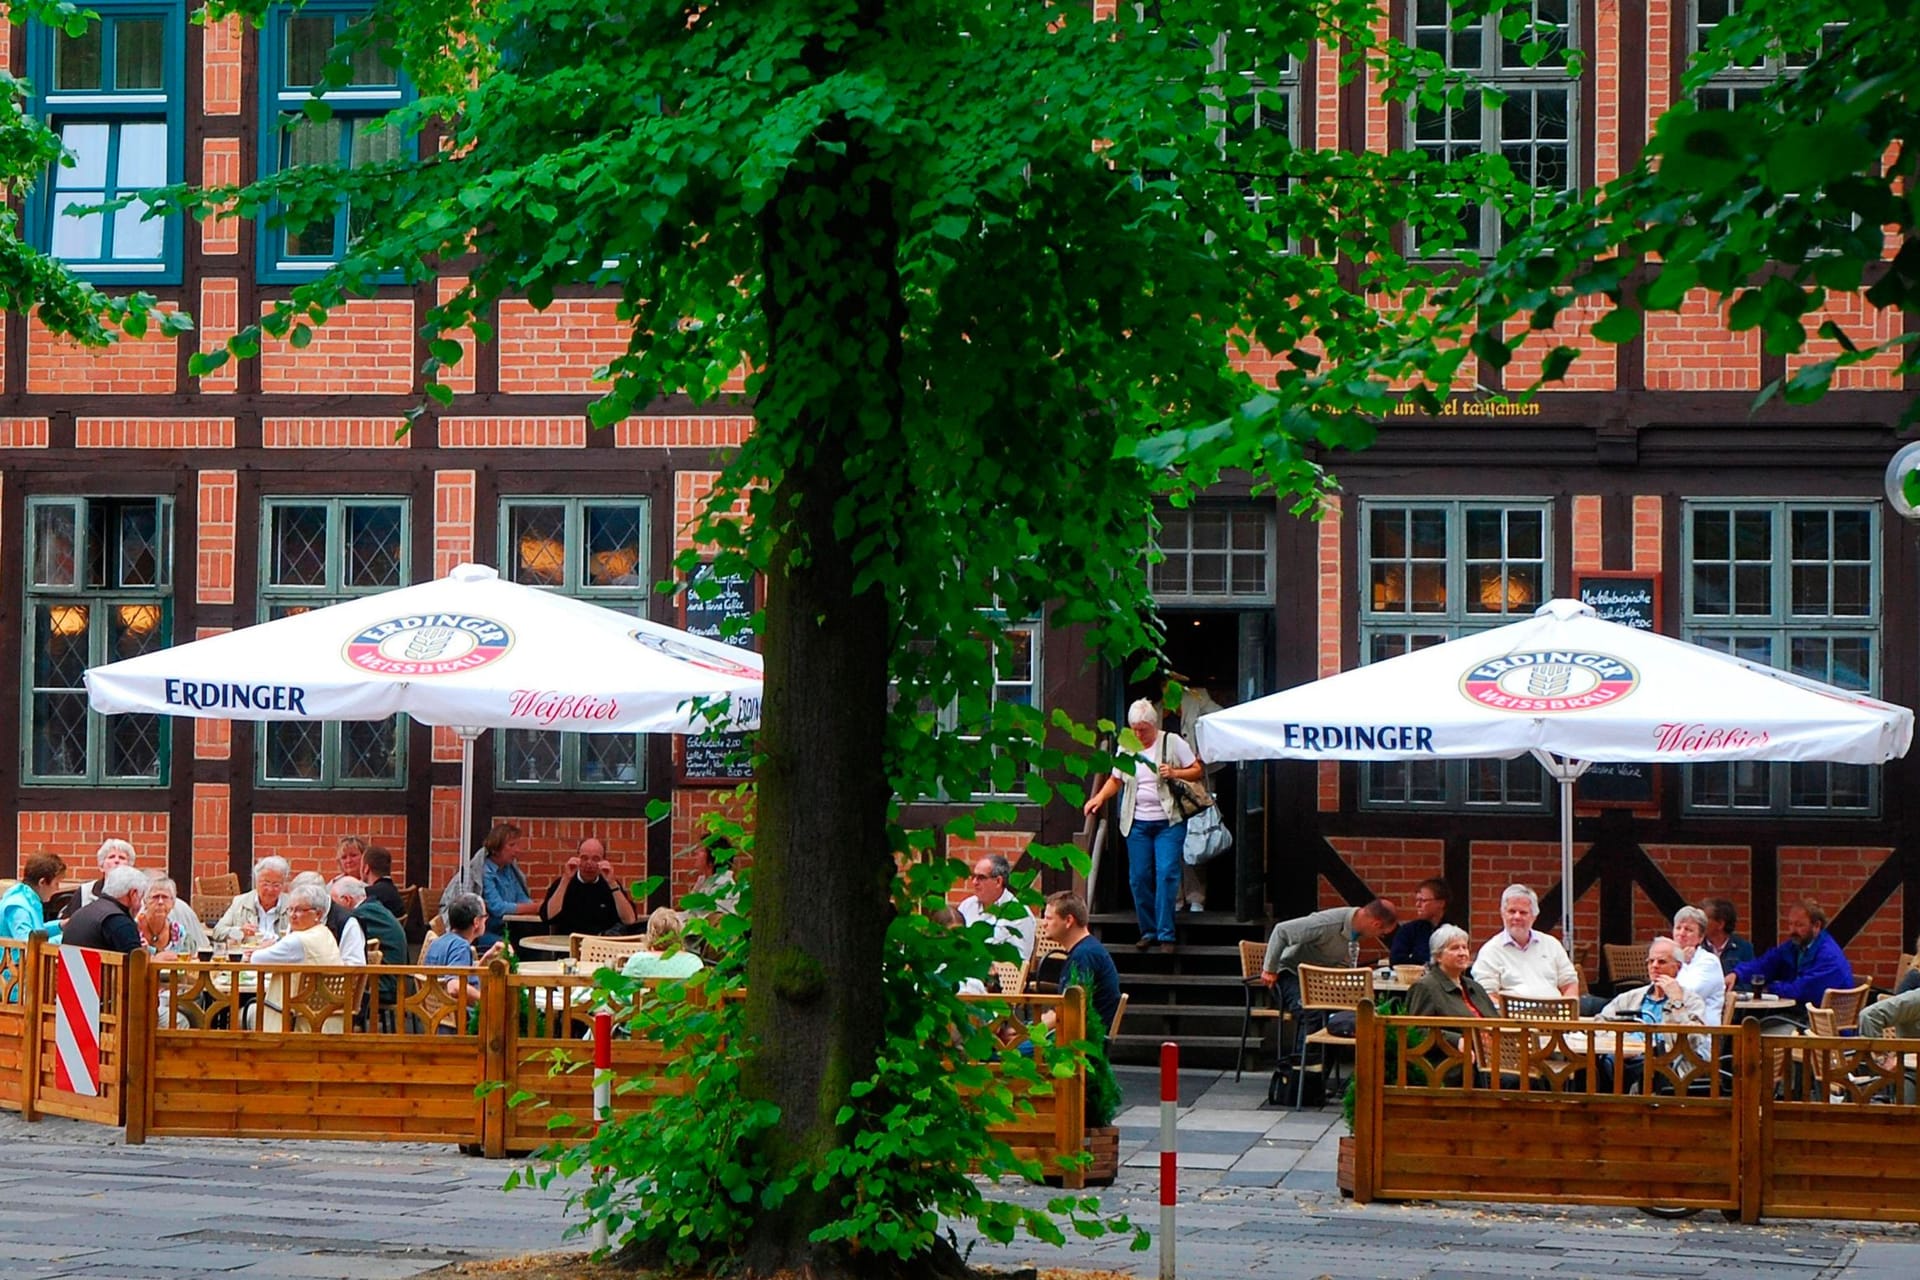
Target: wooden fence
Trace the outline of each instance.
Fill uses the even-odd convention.
[[[1355,1200],[1433,1199],[1718,1208],[1751,1222],[1766,1216],[1920,1220],[1920,1154],[1906,1138],[1916,1118],[1914,1074],[1920,1042],[1762,1036],[1757,1023],[1620,1039],[1589,1024],[1377,1016],[1362,1008],[1356,1049]]]
[[[137,1036],[129,1038],[130,1025],[126,1016],[129,994],[145,982],[147,958],[143,953],[132,956],[101,954],[99,1061],[99,1094],[91,1096],[72,1092],[58,1085],[57,1043],[59,947],[48,945],[42,933],[24,942],[0,941],[0,1107],[21,1112],[28,1120],[47,1114],[118,1126],[125,1121],[129,1073],[137,1069]]]
[[[21,1108],[23,1093],[25,1030],[26,1023],[25,1000],[28,943],[0,939],[0,1108],[17,1111]]]

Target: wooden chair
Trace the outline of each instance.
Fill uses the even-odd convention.
[[[194,877],[191,905],[202,923],[210,927],[219,920],[230,906],[234,897],[242,891],[238,874],[230,872],[221,875]]]
[[[1574,997],[1557,997],[1547,998],[1510,995],[1503,998],[1502,1013],[1507,1017],[1568,1021],[1579,1018],[1579,1000]]]
[[[577,958],[586,972],[593,972],[603,967],[619,967],[632,953],[646,949],[645,937],[613,937],[585,936],[580,938]]]
[[[1025,973],[1024,966],[1004,961],[991,962],[991,974],[1001,995],[1016,995],[1021,993],[1024,985]]]
[[[1255,1019],[1282,1021],[1282,1012],[1273,1002],[1269,989],[1260,978],[1267,944],[1259,940],[1242,940],[1238,943],[1242,969],[1244,1007],[1239,1047],[1236,1059],[1235,1082],[1240,1080],[1247,1050],[1248,1037]]]
[[[1645,979],[1647,950],[1640,943],[1622,944],[1601,944],[1609,981],[1615,994],[1641,984]]]
[[[1356,1011],[1361,1003],[1372,999],[1373,971],[1369,968],[1335,968],[1301,964],[1298,971],[1303,1011],[1341,1012]],[[1317,1045],[1320,1051],[1320,1067],[1324,1073],[1328,1050],[1335,1048],[1354,1049],[1358,1043],[1354,1037],[1336,1034],[1324,1026],[1298,1039],[1299,1049],[1296,1058],[1296,1111],[1303,1103],[1308,1053]]]
[[[424,908],[423,892],[421,886],[395,886],[402,899],[402,910],[400,921],[410,944],[423,944],[428,930],[428,923]]]
[[[1814,1008],[1821,1008],[1832,1012],[1838,1030],[1831,1034],[1842,1034],[1857,1031],[1859,1014],[1865,1003],[1870,987],[1868,982],[1855,987],[1843,989],[1829,989],[1818,1006],[1809,1006],[1809,1016]]]
[[[1111,1023],[1107,1030],[1109,1040],[1118,1035],[1130,997],[1130,993],[1122,993]]]

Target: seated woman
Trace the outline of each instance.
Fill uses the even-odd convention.
[[[50,943],[58,943],[62,927],[59,921],[46,921],[45,906],[58,890],[60,879],[67,869],[65,862],[56,855],[39,854],[28,858],[22,868],[20,881],[0,896],[0,938],[25,942],[34,931],[46,931]]]
[[[339,947],[326,925],[327,910],[331,903],[324,884],[305,883],[290,889],[286,895],[286,934],[274,941],[253,951],[249,960],[256,964],[298,964],[335,967],[342,963]],[[272,974],[265,979],[260,1002],[248,1010],[250,1015],[258,1010],[258,1028],[267,1031],[282,1031],[285,1021],[284,1011],[289,1001],[289,985],[297,980],[292,975]],[[345,1007],[343,999],[341,1011],[325,1018],[321,1030],[328,1033],[343,1030]]]
[[[1430,942],[1432,964],[1428,971],[1408,992],[1407,1014],[1418,1016],[1491,1018],[1497,1016],[1491,996],[1471,974],[1474,954],[1468,934],[1457,926],[1443,925],[1434,930]],[[1458,1047],[1462,1038],[1457,1030],[1442,1029],[1437,1033],[1447,1045]],[[1437,1055],[1427,1054],[1429,1063],[1438,1065]],[[1444,1079],[1440,1083],[1455,1084],[1458,1080]]]
[[[681,919],[679,913],[669,908],[658,908],[649,916],[646,934],[646,949],[634,952],[626,961],[622,969],[623,976],[635,978],[684,979],[692,976],[704,967],[700,958],[684,948],[681,936]]]
[[[190,907],[178,901],[176,884],[171,878],[159,877],[149,883],[136,920],[148,952],[162,957],[191,959],[200,951],[211,947],[203,926]]]
[[[290,865],[284,857],[268,856],[255,863],[252,870],[252,889],[236,896],[227,910],[213,928],[212,937],[217,943],[256,946],[270,942],[286,933],[288,929],[286,891],[291,875]]]

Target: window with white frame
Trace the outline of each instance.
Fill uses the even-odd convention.
[[[1408,6],[1412,42],[1418,49],[1436,55],[1450,71],[1468,74],[1493,93],[1468,92],[1459,105],[1410,104],[1410,147],[1438,161],[1453,163],[1481,154],[1503,156],[1515,176],[1550,200],[1574,189],[1577,87],[1568,75],[1568,53],[1577,37],[1569,0],[1525,0],[1492,14],[1461,18],[1448,0],[1416,0]],[[1498,247],[1504,227],[1504,212],[1491,202],[1463,209],[1458,235],[1446,238],[1427,231],[1420,248],[1424,253],[1489,252]],[[1515,34],[1502,34],[1503,21],[1525,17],[1527,25]]]
[[[1151,590],[1160,605],[1187,604],[1270,603],[1273,598],[1272,571],[1272,514],[1263,507],[1200,506],[1183,509],[1163,509],[1156,512],[1159,528],[1154,538],[1156,558],[1151,564]]]
[[[502,562],[508,580],[549,589],[644,617],[649,597],[647,542],[650,518],[646,499],[627,497],[530,497],[504,499],[501,512]],[[496,739],[496,780],[503,787],[538,786],[569,788],[628,787],[644,782],[644,734],[599,734],[517,729],[502,731]]]
[[[1730,64],[1720,69],[1695,95],[1696,104],[1703,109],[1730,110],[1757,102],[1772,85],[1805,69],[1818,53],[1816,48],[1789,48],[1781,46],[1750,62]],[[1697,54],[1707,46],[1716,31],[1742,8],[1743,0],[1693,0],[1692,53]],[[1822,31],[1822,38],[1842,30],[1843,24],[1828,24]]]
[[[1298,63],[1283,50],[1276,53],[1263,48],[1253,31],[1232,35],[1224,34],[1215,42],[1213,71],[1230,73],[1235,79],[1227,90],[1225,105],[1210,108],[1210,116],[1221,123],[1220,141],[1226,160],[1249,207],[1258,212],[1286,190],[1289,179],[1263,141],[1274,137],[1292,145],[1298,138],[1301,78]]]
[[[917,704],[917,713],[931,719],[939,730],[977,743],[984,727],[1006,716],[1000,708],[1019,707],[1040,711],[1042,705],[1041,666],[1042,623],[1037,620],[1005,623],[997,637],[981,631],[974,637],[992,663],[991,681],[978,699],[956,699],[938,707],[928,698]],[[1025,775],[1019,760],[995,751],[985,773],[967,794],[973,799],[1026,799]],[[946,801],[958,798],[948,790],[927,799]]]
[[[1365,575],[1360,612],[1360,645],[1363,664],[1382,661],[1530,615],[1550,594],[1551,503],[1493,499],[1381,500],[1363,502],[1360,553]],[[1516,760],[1370,762],[1362,766],[1362,802],[1369,807],[1422,807],[1457,810],[1545,808],[1547,777],[1535,761],[1524,757]]]
[[[25,203],[28,240],[88,279],[104,283],[177,284],[182,266],[182,232],[179,216],[147,218],[148,206],[133,194],[182,180],[184,159],[184,6],[177,2],[102,0],[88,7],[99,15],[76,34],[27,23],[28,66],[35,92],[31,108],[59,138],[72,163],[55,164]],[[129,197],[125,205],[109,212],[84,212]]]
[[[36,497],[28,499],[26,599],[28,644],[22,775],[28,783],[108,786],[164,784],[167,770],[168,718],[152,714],[102,715],[91,711],[83,679],[86,668],[166,648],[171,628],[170,501],[150,497]]]
[[[1699,644],[1863,693],[1877,693],[1881,669],[1881,585],[1878,575],[1878,511],[1873,504],[1776,501],[1687,503],[1684,528],[1686,638]],[[1701,813],[1870,814],[1878,810],[1878,771],[1868,766],[1812,762],[1782,764],[1736,762],[1685,767],[1686,807]]]
[[[408,503],[399,497],[267,497],[262,506],[259,600],[260,619],[271,620],[408,584]],[[265,786],[392,787],[403,785],[405,774],[405,727],[401,716],[376,721],[264,722],[258,726],[260,783]]]

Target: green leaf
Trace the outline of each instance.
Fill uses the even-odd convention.
[[[1804,194],[1826,187],[1829,182],[1873,166],[1879,154],[1858,127],[1817,122],[1805,125],[1789,125],[1772,140],[1765,154],[1764,171],[1771,190]]]
[[[1617,345],[1632,341],[1643,333],[1644,317],[1637,309],[1621,306],[1610,311],[1595,324],[1593,334],[1599,340]]]

